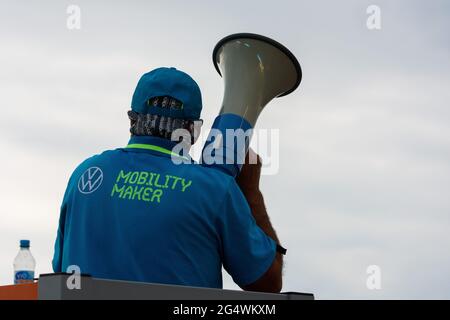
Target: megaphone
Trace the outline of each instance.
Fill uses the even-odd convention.
[[[227,36],[218,42],[213,51],[213,63],[218,73],[224,78],[224,95],[221,109],[213,124],[212,129],[202,152],[202,164],[222,171],[234,177],[239,173],[247,152],[253,129],[262,110],[273,98],[284,96],[292,92],[299,86],[302,76],[300,64],[292,53],[280,43],[261,35],[246,33],[240,33]]]

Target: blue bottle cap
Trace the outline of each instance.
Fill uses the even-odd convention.
[[[30,240],[20,240],[20,247],[23,248],[29,248],[30,246]]]

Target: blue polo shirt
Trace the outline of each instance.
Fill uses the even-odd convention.
[[[222,265],[240,287],[253,283],[267,271],[275,258],[276,244],[256,224],[246,200],[234,179],[218,170],[197,165],[188,157],[183,160],[190,163],[177,164],[171,160],[180,157],[172,152],[173,142],[155,137],[132,137],[127,147],[103,152],[88,159],[78,166],[70,178],[62,203],[53,261],[54,272],[65,272],[70,265],[79,265],[81,272],[100,278],[218,288],[222,288]]]

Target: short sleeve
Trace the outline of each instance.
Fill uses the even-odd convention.
[[[272,264],[275,258],[276,252],[276,242],[264,233],[264,232],[256,223],[246,199],[236,183],[233,179],[230,183],[228,190],[220,211],[220,234],[222,245],[223,264],[225,269],[239,286],[245,286],[253,283],[263,276]]]

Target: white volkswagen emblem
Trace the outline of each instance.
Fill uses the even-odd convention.
[[[78,188],[81,193],[85,194],[89,194],[95,191],[99,188],[102,183],[103,179],[103,173],[101,169],[97,167],[91,167],[85,171],[81,176],[78,182]]]

